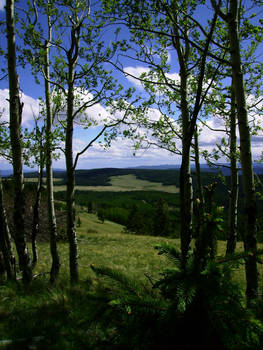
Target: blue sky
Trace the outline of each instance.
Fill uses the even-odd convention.
[[[123,167],[130,167],[142,165],[176,164],[180,163],[180,156],[174,155],[164,150],[156,148],[151,148],[147,150],[139,149],[134,157],[133,145],[132,141],[119,136],[112,143],[111,147],[105,150],[98,142],[79,159],[78,168]],[[20,82],[22,94],[22,99],[24,103],[23,125],[30,128],[33,124],[32,115],[32,111],[37,115],[39,110],[38,103],[38,98],[44,96],[44,81],[40,78],[40,85],[35,84],[29,64],[25,69],[19,69]],[[96,134],[100,130],[100,126],[86,130],[76,125],[74,137],[74,148],[75,154],[81,150]],[[216,133],[207,128],[200,134],[200,146],[204,149],[211,150],[225,133]],[[143,88],[140,82],[128,76],[126,77],[120,72],[115,71],[114,75],[125,88],[134,87],[137,94],[143,96],[144,92]],[[147,71],[145,65],[135,61],[127,59],[123,61],[125,71],[138,77],[142,72]],[[0,82],[0,104],[4,110],[3,117],[8,121],[8,104],[6,100],[8,97],[8,81],[5,79]],[[263,143],[262,137],[252,138],[253,154],[255,159],[261,155]],[[105,108],[102,104],[97,104],[88,111],[95,119],[100,112],[102,114],[107,113]],[[211,128],[222,128],[222,121],[219,116],[218,118],[209,119],[208,123]],[[178,79],[178,69],[176,63],[172,67],[169,77],[174,79]],[[54,163],[54,167],[59,168],[65,168],[64,156],[62,155],[60,159]],[[0,159],[0,168],[5,169],[11,167],[5,160]],[[4,10],[3,12],[4,1],[0,0],[0,18],[4,19]],[[112,37],[112,29],[108,28],[104,33],[105,37],[108,39]],[[169,57],[170,63],[176,62],[176,57],[172,50]],[[158,118],[158,111],[152,108],[151,112],[154,117]],[[4,58],[0,56],[0,67],[5,64]],[[125,31],[122,36],[127,35],[127,31]],[[178,145],[180,148],[180,143],[178,140]],[[141,130],[142,133],[146,130]],[[3,33],[2,38],[4,39]]]

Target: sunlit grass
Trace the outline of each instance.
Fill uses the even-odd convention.
[[[95,277],[90,267],[91,263],[95,266],[106,266],[119,269],[128,275],[142,280],[146,279],[145,274],[152,276],[155,279],[159,277],[161,272],[169,266],[172,266],[172,262],[164,256],[158,255],[158,251],[154,249],[155,245],[165,242],[180,248],[180,243],[179,239],[129,234],[125,233],[123,226],[106,220],[103,224],[100,222],[95,214],[89,214],[85,210],[77,212],[81,222],[81,226],[77,228],[78,241],[79,245],[79,264],[80,278],[83,280]],[[44,273],[49,271],[51,260],[48,243],[41,243],[39,246],[39,262],[35,270],[36,273]],[[59,242],[59,249],[61,261],[61,274],[69,276],[68,258],[69,260],[69,247],[67,243],[63,242]],[[235,279],[245,286],[245,273],[244,264],[241,263],[238,269],[234,271]],[[218,255],[224,256],[226,249],[226,242],[218,241]],[[243,242],[237,242],[237,252],[243,252]],[[263,267],[259,264],[260,275],[263,276]],[[263,248],[261,243],[258,248]]]
[[[129,174],[131,175],[111,176],[109,182],[110,186],[96,186],[76,185],[74,190],[89,191],[101,191],[105,192],[109,191],[112,192],[135,191],[157,191],[173,193],[178,193],[179,191],[178,187],[171,185],[165,186],[161,183],[138,179],[135,175]],[[59,182],[62,182],[63,179],[59,178],[54,178],[54,192],[61,191],[66,191],[66,185],[59,185]],[[36,178],[24,178],[28,182],[36,182],[39,180]],[[44,184],[46,180],[44,177]]]
[[[94,277],[90,264],[97,266],[106,266],[120,269],[127,274],[141,279],[145,279],[145,273],[153,276],[157,278],[162,270],[166,268],[168,263],[166,258],[158,255],[158,252],[154,249],[155,245],[164,242],[179,246],[179,241],[167,238],[146,236],[138,236],[131,234],[124,233],[124,227],[120,225],[106,220],[103,224],[100,222],[96,215],[83,212],[78,214],[81,220],[81,227],[77,228],[79,248],[79,267],[81,280]],[[35,269],[35,273],[45,273],[50,269],[51,259],[48,243],[41,243],[39,246],[39,262]],[[59,249],[61,261],[61,272],[68,275],[68,264],[69,248],[67,243],[63,242],[59,242]]]
[[[90,267],[91,263],[96,267],[104,266],[120,270],[128,276],[151,288],[151,282],[159,278],[161,272],[173,264],[164,256],[160,256],[154,246],[159,243],[166,242],[179,248],[180,242],[176,239],[128,234],[124,232],[124,227],[115,223],[107,221],[101,223],[96,216],[78,208],[77,216],[81,219],[81,226],[77,228],[79,248],[79,262],[80,282],[77,286],[71,287],[69,281],[69,247],[67,242],[59,242],[59,250],[61,261],[61,268],[59,280],[52,287],[49,282],[49,272],[51,265],[51,258],[48,242],[38,243],[39,261],[34,271],[37,276],[31,285],[25,288],[22,284],[11,283],[5,284],[0,284],[0,348],[9,348],[1,345],[1,340],[18,339],[17,347],[10,347],[14,349],[32,348],[41,349],[86,349],[88,344],[92,349],[92,341],[96,342],[98,337],[103,337],[105,333],[94,327],[93,318],[99,312],[98,307],[102,307],[101,313],[108,304],[100,306],[93,297],[100,286],[100,281],[95,275]],[[244,265],[235,271],[235,278],[245,287]],[[218,241],[218,255],[224,255],[226,246],[225,242]],[[238,251],[243,251],[242,243],[238,243]],[[107,281],[103,283],[103,288],[112,282]]]

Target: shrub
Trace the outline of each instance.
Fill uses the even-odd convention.
[[[96,274],[112,280],[111,287],[105,289],[104,296],[107,300],[107,312],[103,315],[104,323],[114,332],[106,334],[102,349],[152,349],[169,349],[192,350],[196,349],[231,350],[260,350],[263,338],[263,327],[261,322],[255,318],[251,310],[245,309],[243,305],[243,295],[240,286],[232,280],[231,262],[220,263],[215,260],[210,259],[202,270],[195,268],[195,253],[190,254],[186,266],[183,263],[181,255],[176,249],[166,245],[157,248],[160,254],[164,254],[174,261],[174,267],[166,270],[158,281],[154,283],[149,279],[148,284],[143,284],[126,276],[119,271],[103,268],[91,267]]]

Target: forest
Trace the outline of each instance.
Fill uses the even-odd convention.
[[[1,42],[0,53],[0,74],[1,94],[8,92],[0,110],[0,146],[1,165],[10,164],[12,175],[0,179],[0,349],[168,349],[261,350],[263,346],[262,249],[263,234],[262,175],[258,171],[258,162],[262,161],[262,56],[263,24],[261,0],[101,0],[6,0],[0,11]],[[180,163],[177,169],[108,168],[81,170],[82,159],[98,159],[100,155],[109,165],[115,154],[125,153],[126,145],[135,156],[141,152],[152,156],[158,153],[161,158],[168,154]],[[38,101],[38,112],[28,105],[23,89],[42,91]],[[57,171],[54,166],[62,158],[66,171]],[[32,168],[32,173],[24,173],[25,165]]]

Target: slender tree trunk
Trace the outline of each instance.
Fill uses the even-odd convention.
[[[194,146],[195,164],[196,177],[197,185],[197,196],[199,199],[201,204],[203,205],[204,203],[204,195],[203,190],[201,173],[200,162],[199,143],[198,127],[196,126],[194,134]]]
[[[11,242],[11,238],[5,210],[4,205],[3,198],[2,179],[0,175],[0,250],[2,251],[4,260],[4,264],[8,279],[11,280],[15,279],[16,275],[15,270],[15,258],[13,254]]]
[[[243,72],[241,60],[240,43],[238,25],[238,0],[230,0],[230,10],[227,21],[228,25],[230,43],[231,51],[230,49],[232,66],[233,81],[235,92],[237,108],[237,114],[240,138],[240,150],[242,170],[242,177],[244,196],[244,215],[245,223],[244,246],[245,250],[248,254],[246,262],[246,275],[247,287],[246,292],[247,300],[247,304],[250,305],[252,301],[258,297],[258,274],[256,253],[257,249],[256,228],[256,202],[254,178],[253,167],[253,163],[251,151],[250,129],[249,126],[245,92],[243,78]]]
[[[42,160],[43,156],[41,154],[40,159],[40,165],[38,171],[38,181],[37,186],[36,197],[33,209],[33,221],[31,238],[32,242],[32,268],[34,268],[38,260],[37,245],[37,236],[39,232],[39,213],[40,209],[41,193],[43,189],[43,167]],[[40,152],[43,152],[41,148]]]
[[[59,274],[60,266],[60,261],[58,249],[57,244],[57,227],[55,211],[54,205],[53,182],[52,159],[52,136],[51,138],[52,130],[53,118],[51,110],[50,91],[50,84],[48,80],[50,76],[49,69],[49,42],[45,42],[45,85],[46,119],[46,173],[47,195],[48,222],[49,226],[50,240],[50,250],[52,258],[52,264],[50,274],[50,279],[51,283],[55,282]],[[48,18],[49,30],[49,39],[51,39],[51,27]]]
[[[193,196],[192,181],[190,167],[190,162],[191,140],[188,135],[189,129],[190,118],[189,113],[187,87],[187,76],[185,63],[180,66],[180,75],[181,83],[180,81],[181,103],[182,125],[182,158],[180,170],[180,203],[181,225],[180,233],[181,241],[181,249],[184,266],[186,263],[191,242],[192,238],[192,230],[193,208]]]
[[[236,123],[236,105],[234,89],[232,82],[231,99],[231,103],[230,126],[230,155],[231,177],[231,186],[229,206],[229,231],[227,243],[227,247],[226,254],[233,254],[235,251],[237,239],[237,224],[238,202],[239,180],[238,174],[237,163],[237,146]]]
[[[199,146],[198,137],[199,137],[198,132],[198,128],[197,125],[194,134],[194,138],[195,142],[194,143],[195,165],[196,178],[197,188],[197,197],[194,206],[194,211],[196,224],[195,227],[195,232],[196,242],[200,239],[201,229],[203,222],[204,212],[203,214],[204,208],[204,195],[203,191],[201,175],[200,162]]]
[[[193,198],[192,181],[190,169],[190,148],[188,144],[184,144],[182,150],[182,160],[180,170],[180,204],[181,224],[181,228],[180,232],[181,238],[181,249],[184,265],[185,265],[188,255],[192,238],[192,229],[193,207]]]
[[[6,22],[7,28],[8,50],[7,56],[8,56],[9,93],[10,123],[10,131],[12,155],[13,171],[15,196],[14,197],[14,237],[19,260],[19,265],[23,275],[23,281],[28,284],[32,279],[32,269],[26,243],[25,226],[25,204],[23,186],[22,155],[21,124],[23,104],[21,103],[19,95],[19,84],[16,66],[15,26],[14,17],[14,0],[6,0]]]
[[[66,193],[67,209],[67,233],[69,242],[70,252],[70,277],[72,283],[78,282],[79,277],[78,268],[78,248],[76,231],[75,226],[75,202],[74,198],[75,190],[75,173],[73,161],[73,117],[74,95],[74,65],[69,63],[69,79],[67,99],[67,116],[66,139],[65,151],[66,159],[67,187]]]
[[[182,157],[180,171],[180,208],[181,226],[180,230],[181,250],[183,261],[183,265],[185,265],[187,260],[188,254],[190,247],[192,236],[193,201],[193,196],[192,181],[190,167],[190,160],[191,138],[189,141],[189,131],[190,119],[188,101],[188,89],[187,82],[188,78],[187,73],[187,69],[188,53],[189,47],[186,41],[184,49],[182,46],[179,39],[178,27],[174,27],[174,31],[175,35],[174,46],[177,52],[180,68],[180,104],[182,127]],[[186,34],[187,36],[187,31],[185,28]]]
[[[174,31],[175,37],[173,40],[173,44],[177,52],[180,69],[180,95],[181,99],[180,104],[182,123],[182,161],[180,171],[180,201],[181,223],[181,248],[183,263],[185,265],[190,247],[192,236],[193,201],[193,192],[190,165],[190,152],[193,138],[196,127],[196,122],[202,103],[202,93],[208,49],[212,38],[216,23],[217,15],[215,14],[211,23],[210,31],[208,35],[204,46],[204,50],[201,57],[198,81],[193,111],[190,116],[189,106],[187,93],[188,89],[187,85],[189,70],[187,66],[189,58],[190,50],[189,43],[187,39],[189,29],[187,23],[182,30],[186,39],[184,42],[184,47],[182,47],[179,37],[181,36],[178,31],[178,26],[175,26]],[[187,13],[187,7],[184,12]]]
[[[0,248],[0,280],[4,280],[5,276],[5,273],[6,271],[4,258],[2,250]]]

